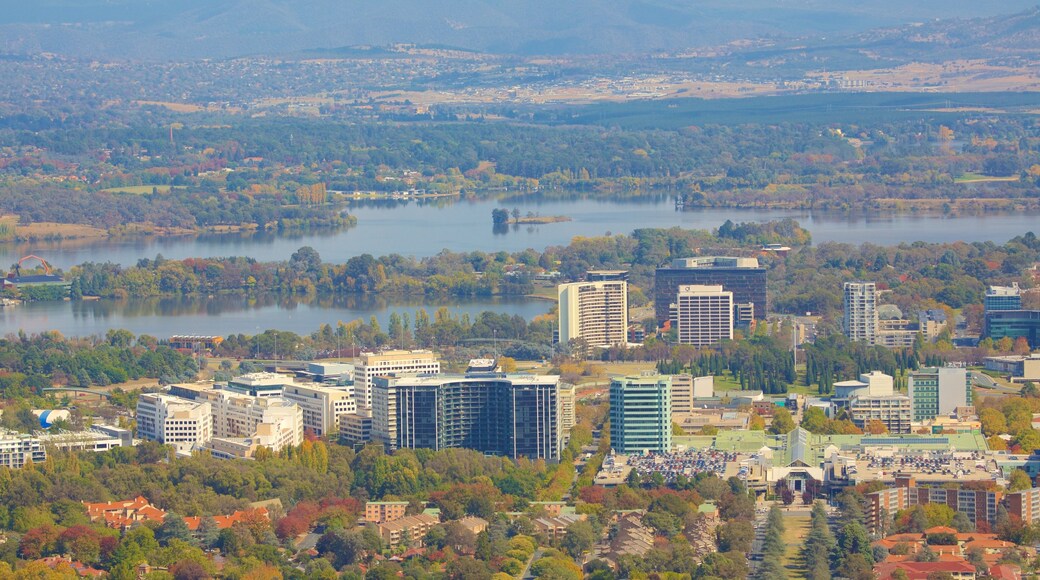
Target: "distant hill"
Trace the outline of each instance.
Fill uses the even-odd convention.
[[[846,35],[940,18],[984,17],[1030,9],[1038,0],[979,1],[975,0],[746,0],[525,0],[510,2],[502,0],[35,0],[8,7],[0,14],[0,53],[53,53],[95,58],[194,59],[282,53],[319,48],[400,43],[435,44],[496,53],[523,54],[603,53],[638,53],[713,45],[746,38]]]

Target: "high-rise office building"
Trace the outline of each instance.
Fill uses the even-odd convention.
[[[922,368],[909,374],[908,387],[913,409],[913,421],[924,421],[951,414],[959,407],[969,406],[973,404],[972,388],[970,377],[964,368],[938,367]]]
[[[671,450],[672,423],[671,414],[671,377],[659,375],[647,374],[639,376],[621,377],[612,379],[610,389],[610,408],[609,412],[611,424],[610,436],[612,449],[617,453],[666,452]]]
[[[988,287],[984,298],[984,308],[985,312],[1014,310],[1020,310],[1022,306],[1021,292],[1017,283],[1013,283],[1012,286],[992,286]]]
[[[705,285],[684,285],[679,287],[676,299],[675,317],[678,342],[700,347],[713,345],[724,339],[733,339],[734,316],[733,293],[724,290],[722,285],[709,286]]]
[[[354,386],[356,399],[358,407],[368,408],[372,406],[372,390],[374,377],[385,375],[424,374],[436,374],[440,372],[440,363],[433,351],[423,350],[391,350],[378,353],[362,353],[355,367]]]
[[[466,375],[443,375],[411,377],[377,377],[373,388],[372,439],[383,443],[388,450],[403,448],[467,448],[491,454],[557,460],[561,449],[559,377],[483,373]]]
[[[583,339],[588,346],[599,347],[627,344],[627,321],[628,317],[627,282],[623,280],[604,280],[566,284],[558,286],[559,312],[559,340],[563,345],[575,339]]]
[[[656,269],[654,290],[655,314],[659,325],[663,325],[669,318],[669,306],[675,303],[679,287],[685,285],[721,285],[725,291],[732,292],[734,302],[740,304],[753,303],[753,314],[756,319],[763,320],[767,314],[766,269],[760,266],[757,258],[720,257],[676,258],[670,266]]]
[[[846,282],[844,286],[844,329],[847,337],[853,341],[862,341],[872,345],[877,342],[879,320],[877,308],[877,291],[875,282]]]

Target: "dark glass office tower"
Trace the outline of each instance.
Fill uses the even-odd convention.
[[[551,460],[558,459],[561,445],[559,385],[559,377],[497,374],[472,374],[468,375],[437,375],[406,377],[376,377],[374,381],[373,402],[373,439],[382,442],[391,450],[399,448],[468,448],[490,454]]]
[[[766,268],[760,267],[757,258],[715,257],[702,258],[686,258],[674,260],[669,267],[663,267],[656,270],[654,291],[655,313],[659,325],[663,325],[669,318],[669,306],[676,302],[679,286],[686,285],[723,285],[723,290],[733,292],[733,303],[738,304],[754,304],[754,318],[764,320],[767,313]]]

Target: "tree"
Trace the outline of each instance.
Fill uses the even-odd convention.
[[[804,429],[813,433],[822,433],[827,420],[825,413],[822,408],[811,406],[804,411],[800,425]]]
[[[784,408],[780,407],[775,410],[772,422],[769,429],[769,432],[775,434],[786,434],[793,430],[795,426],[793,419],[789,411]]]
[[[888,433],[888,429],[886,425],[881,421],[877,419],[870,419],[865,426],[864,431],[869,434],[876,435],[884,434]]]
[[[173,540],[179,540],[190,543],[193,539],[190,530],[182,517],[172,512],[167,512],[163,522],[156,531],[156,538],[163,546],[167,545]]]
[[[588,520],[580,520],[573,523],[567,527],[567,532],[563,539],[561,546],[564,550],[574,558],[578,558],[595,544],[597,537],[595,530],[592,525]]]
[[[501,208],[497,208],[492,210],[492,220],[494,225],[500,225],[508,223],[509,219],[509,211],[505,209]]]
[[[965,513],[958,511],[953,517],[951,521],[951,527],[955,528],[960,533],[969,533],[973,531],[975,527]]]
[[[738,519],[729,521],[721,525],[716,529],[717,543],[718,547],[721,552],[741,552],[746,553],[750,551],[754,537],[754,528],[751,522],[743,519]]]
[[[1026,472],[1020,468],[1016,468],[1012,472],[1009,478],[1009,491],[1014,492],[1026,490],[1032,488],[1032,480]]]

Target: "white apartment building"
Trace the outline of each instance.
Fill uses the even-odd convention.
[[[568,383],[560,383],[558,389],[557,402],[559,407],[557,415],[559,418],[561,441],[565,444],[569,441],[570,433],[576,422],[575,406],[576,386]]]
[[[628,317],[627,282],[623,280],[608,280],[565,284],[558,286],[559,313],[559,340],[562,345],[576,339],[583,339],[587,345],[594,347],[602,347],[627,344],[627,323]]]
[[[392,350],[379,353],[362,353],[355,367],[354,384],[357,407],[372,408],[372,397],[373,377],[393,374],[397,375],[410,374],[440,374],[440,363],[433,351],[423,350]]]
[[[347,391],[315,384],[305,385],[295,383],[283,386],[282,397],[297,404],[302,409],[304,430],[318,437],[324,437],[339,434],[340,418],[344,415],[357,413],[357,405],[355,399]]]
[[[722,289],[722,285],[680,285],[676,300],[675,316],[679,343],[701,347],[713,345],[724,339],[733,339],[733,293]]]
[[[194,401],[159,393],[142,393],[139,398],[136,413],[138,437],[173,446],[178,454],[190,454],[193,449],[204,446],[214,435],[213,410],[211,404],[205,401]]]
[[[877,343],[879,320],[877,308],[877,291],[875,282],[846,282],[844,286],[844,329],[850,341],[862,341],[872,345]]]
[[[18,433],[12,433],[0,431],[0,467],[5,467],[13,469],[20,469],[28,463],[41,463],[46,460],[46,450],[40,439],[32,436]]]

